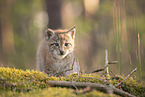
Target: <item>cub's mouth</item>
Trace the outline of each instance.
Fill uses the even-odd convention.
[[[62,52],[58,54],[54,54],[53,57],[55,59],[59,60],[63,59],[69,54],[67,50],[66,52]]]
[[[53,58],[59,60],[60,60],[66,57],[68,55],[53,55]]]

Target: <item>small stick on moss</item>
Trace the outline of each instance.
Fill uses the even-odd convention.
[[[108,52],[109,51],[105,50],[105,63],[106,64],[103,66],[107,68],[104,68],[106,80],[109,82],[109,86],[112,87],[110,76],[109,71],[108,62],[109,64],[108,57]]]
[[[117,61],[108,61],[108,52],[109,51],[105,50],[105,66],[102,68],[96,70],[91,73],[101,72],[99,71],[105,71],[105,73],[106,75],[108,71],[109,73],[108,69],[108,66],[111,64],[117,64],[119,62]]]
[[[108,62],[109,62],[108,59],[108,52],[109,51],[105,50],[105,63],[104,67],[107,67],[105,68],[104,68],[105,76],[106,74],[106,79],[110,79],[109,75]]]
[[[105,61],[104,68],[99,69],[92,72],[92,73],[102,71],[104,70],[105,71],[106,79],[106,80],[110,80],[110,77],[108,69],[108,61],[109,63],[108,58],[108,53],[106,49],[105,52]],[[100,80],[99,78],[98,80]],[[87,76],[87,78],[88,78],[88,77]],[[104,79],[104,81],[105,81],[105,80]]]
[[[129,73],[125,79],[124,79],[119,83],[114,86],[117,87],[118,86],[131,76],[137,69],[136,67],[130,74]]]

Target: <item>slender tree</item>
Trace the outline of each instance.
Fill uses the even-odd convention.
[[[48,13],[49,19],[49,23],[48,27],[53,28],[51,29],[56,29],[62,27],[62,23],[61,12],[62,0],[45,0],[46,8],[46,9]]]

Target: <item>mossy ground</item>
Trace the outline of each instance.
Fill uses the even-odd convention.
[[[94,90],[90,92],[84,94],[82,93],[77,95],[72,92],[75,90],[66,88],[54,87],[50,87],[43,89],[39,89],[31,91],[27,93],[21,92],[20,93],[13,91],[15,92],[10,91],[4,92],[1,94],[1,96],[6,97],[12,97],[16,96],[23,97],[115,97],[117,96],[113,94],[109,94],[109,95],[102,92],[96,91]]]
[[[78,82],[88,82],[104,84],[109,84],[109,82],[105,82],[104,80],[99,80],[97,79],[102,79],[104,78],[96,74],[79,74],[79,78],[78,79],[77,78],[78,74],[72,74],[68,76],[64,77],[52,77],[54,76],[48,77],[48,75],[38,71],[32,70],[26,70],[26,71],[19,69],[11,68],[7,68],[1,67],[0,70],[0,96],[6,97],[17,96],[23,97],[23,96],[27,97],[31,97],[31,96],[35,97],[44,96],[53,97],[51,96],[66,97],[88,97],[93,97],[91,96],[98,97],[107,96],[112,97],[117,95],[109,95],[105,93],[93,90],[93,91],[83,94],[84,93],[77,95],[73,93],[74,90],[72,89],[56,87],[50,87],[48,83],[47,85],[47,81],[51,80],[64,81],[75,81],[77,79],[77,83]],[[142,84],[137,83],[131,76],[129,79],[128,79],[117,88],[119,88],[134,95],[139,96],[145,96],[145,86]],[[121,77],[117,80],[115,79],[110,82],[114,85],[118,83],[123,79],[126,78],[122,76],[118,76]]]

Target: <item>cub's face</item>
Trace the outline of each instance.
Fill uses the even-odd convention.
[[[69,30],[54,30],[48,29],[47,33],[46,34],[46,41],[48,41],[47,43],[50,54],[51,52],[53,57],[55,59],[62,59],[64,58],[70,53],[74,50],[74,46],[75,32],[75,28],[73,28]]]

